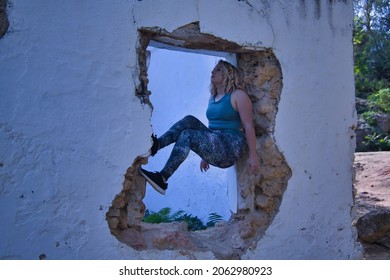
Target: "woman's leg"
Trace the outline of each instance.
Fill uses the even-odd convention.
[[[199,155],[199,156],[210,164],[222,168],[226,168],[233,165],[242,152],[245,141],[243,136],[217,131],[212,131],[208,129],[188,129],[181,132],[177,138],[176,143],[166,164],[160,173],[167,180],[187,157],[191,149],[192,150]]]
[[[201,130],[212,131],[207,127],[199,120],[195,117],[190,115],[188,115],[176,123],[164,134],[160,137],[158,139],[158,149],[161,149],[177,141],[181,133],[185,130],[191,129],[194,130]]]
[[[181,137],[180,143],[176,143],[184,131],[190,130],[198,131],[211,132],[211,130],[195,117],[189,115],[176,123],[164,134],[158,139],[152,134],[153,144],[151,151],[151,155],[154,156],[158,150],[163,148],[175,142],[176,144],[166,165],[166,170],[163,174],[159,172],[151,172],[141,168],[140,172],[154,189],[164,195],[168,185],[166,181],[184,160],[188,155],[190,148],[187,137]]]

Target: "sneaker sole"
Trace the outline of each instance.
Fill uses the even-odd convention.
[[[140,171],[141,175],[145,178],[148,183],[158,192],[163,195],[165,195],[165,190],[160,187],[153,181],[144,173],[143,173],[141,169]]]

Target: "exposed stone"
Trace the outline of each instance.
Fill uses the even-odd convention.
[[[114,199],[113,203],[112,204],[112,208],[117,209],[124,208],[126,204],[125,197],[125,196],[122,192],[121,195],[117,195]]]
[[[265,195],[272,197],[277,197],[282,196],[283,192],[284,194],[285,186],[284,187],[278,179],[277,181],[275,176],[275,182],[266,183],[262,184],[259,186]]]
[[[278,203],[278,201],[275,197],[271,197],[259,194],[260,195],[256,195],[255,203],[256,207],[257,207],[267,212],[270,212],[275,210]]]
[[[118,228],[119,223],[119,219],[114,217],[110,217],[110,219],[107,219],[109,226],[109,228]]]
[[[139,228],[145,213],[145,206],[142,200],[145,197],[146,187],[145,179],[139,175],[138,171],[141,165],[146,163],[148,159],[142,158],[137,158],[131,167],[127,171],[125,175],[125,180],[123,184],[123,188],[120,194],[116,195],[109,210],[106,214],[106,218],[108,222],[111,232],[116,233],[118,229],[125,229],[129,227],[134,228]],[[109,221],[115,217],[116,221]]]
[[[239,229],[240,235],[242,239],[247,239],[253,237],[257,234],[259,229],[263,226],[267,225],[267,222],[268,224],[270,216],[266,213],[261,211],[251,212],[253,213],[246,215],[246,216],[244,220],[239,222]]]
[[[117,234],[118,239],[127,244],[133,248],[137,250],[140,250],[147,249],[147,244],[144,235],[134,228],[128,228],[119,232],[118,236]]]
[[[138,226],[141,225],[142,219],[144,218],[145,210],[146,212],[146,208],[145,206],[141,198],[141,200],[133,200],[135,201],[130,200],[128,204],[127,211],[127,223],[130,225],[134,225]]]
[[[199,249],[194,243],[190,237],[185,223],[171,223],[167,226],[163,227],[158,227],[158,234],[150,236],[153,247],[161,250],[165,250],[184,249],[197,251]]]
[[[361,117],[358,117],[357,126],[356,131],[355,129],[356,137],[356,141],[357,147],[360,147],[365,139],[365,136],[369,135],[374,133],[374,129]]]
[[[378,209],[368,213],[359,218],[357,222],[356,221],[356,226],[358,233],[359,238],[364,241],[369,243],[380,242],[386,242],[386,240],[389,236],[390,230],[390,209]]]
[[[376,123],[380,130],[384,132],[385,133],[390,133],[390,115],[386,114],[376,114],[372,117],[375,119]]]
[[[106,215],[109,217],[120,217],[120,209],[113,208],[111,207],[107,213]]]
[[[356,109],[358,114],[367,110],[369,106],[369,102],[367,100],[360,98],[356,97],[355,102]]]
[[[170,33],[165,30],[158,27],[150,28],[144,28],[140,31],[145,35],[143,36],[152,40],[169,45],[191,49],[203,49],[223,51],[230,52],[236,52],[241,50],[242,48],[237,44],[214,36],[210,34],[201,34],[200,29],[199,22],[194,22],[179,28]]]

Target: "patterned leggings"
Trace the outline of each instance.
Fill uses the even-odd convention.
[[[164,134],[158,138],[159,146],[159,150],[175,142],[174,147],[168,160],[164,167],[160,173],[167,180],[177,169],[186,158],[191,150],[193,151],[209,164],[222,168],[226,168],[232,166],[241,155],[245,146],[245,139],[243,135],[238,135],[218,130],[212,130],[207,127],[199,120],[195,116],[188,115],[176,123]]]

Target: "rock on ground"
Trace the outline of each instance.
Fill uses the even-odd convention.
[[[359,240],[362,244],[364,249],[364,259],[383,259],[390,260],[390,152],[371,152],[369,153],[356,153],[354,165],[356,171],[354,221],[358,234]]]

